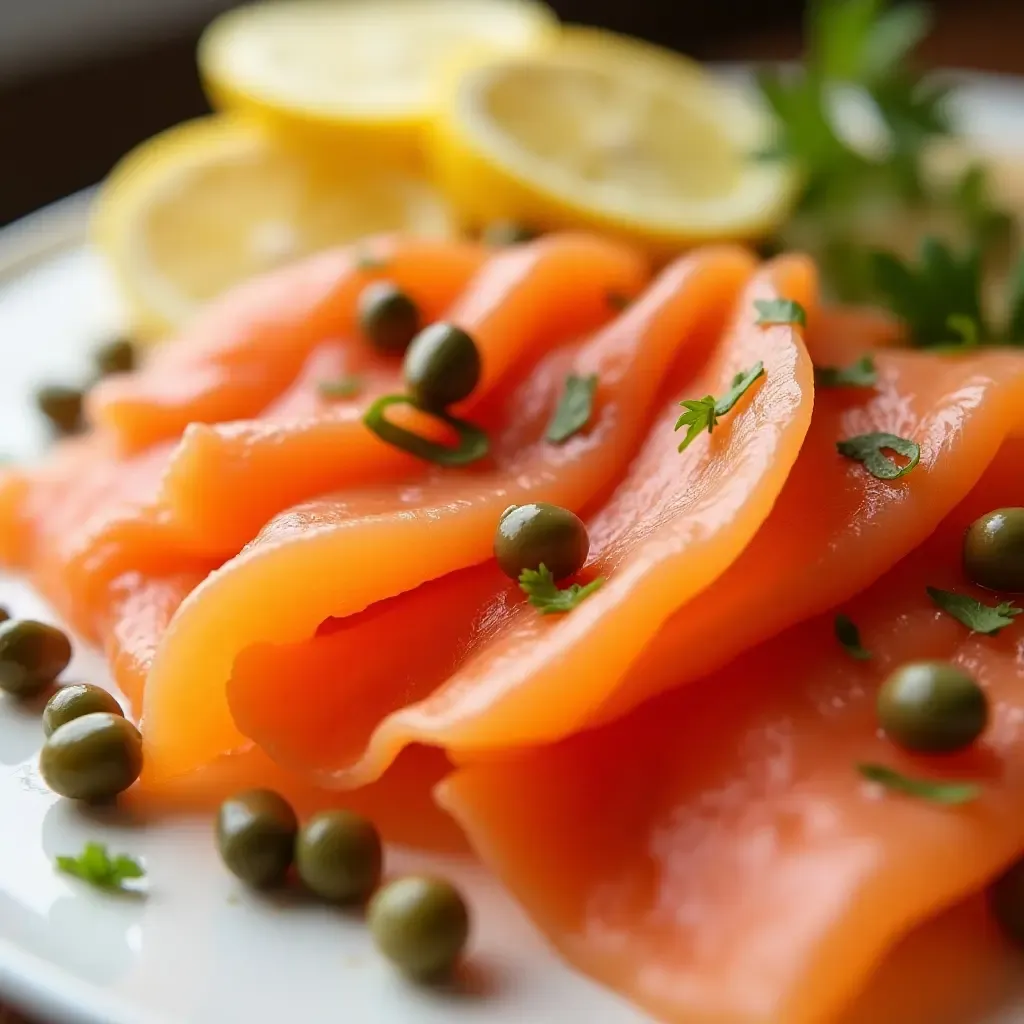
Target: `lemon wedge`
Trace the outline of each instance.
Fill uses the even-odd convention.
[[[512,51],[529,50],[557,31],[557,19],[545,5],[531,0],[271,0],[230,11],[211,23],[199,45],[199,70],[214,106],[249,113],[314,154],[343,155],[347,161],[417,162],[422,159],[423,130],[436,105],[435,72],[452,52],[479,47]]]
[[[588,227],[639,242],[661,255],[707,240],[756,238],[784,221],[798,185],[791,168],[751,157],[770,140],[771,121],[743,92],[718,81],[692,61],[649,44],[598,30],[567,29],[557,40],[537,52],[500,56],[486,55],[461,60],[447,74],[444,103],[432,133],[431,149],[438,182],[469,227],[509,218],[537,228]]]
[[[397,231],[443,238],[455,233],[447,205],[429,183],[408,173],[314,167],[276,144],[260,127],[239,119],[215,116],[185,123],[151,139],[124,158],[102,186],[93,213],[93,238],[114,269],[133,317],[134,327],[143,336],[159,335],[182,324],[203,303],[242,279],[308,253],[374,233]]]

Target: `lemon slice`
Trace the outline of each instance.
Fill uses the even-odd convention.
[[[608,231],[667,254],[694,243],[715,239],[752,238],[767,233],[786,217],[797,184],[792,170],[776,162],[758,161],[750,155],[770,141],[771,123],[766,114],[740,91],[717,81],[690,60],[645,43],[597,30],[570,29],[549,47],[527,54],[474,58],[459,63],[448,75],[443,108],[433,128],[432,153],[439,183],[463,218],[474,227],[494,220],[518,220],[536,228],[585,227]]]
[[[214,21],[199,43],[199,67],[210,98],[218,108],[249,112],[314,153],[343,154],[347,160],[416,161],[422,159],[422,130],[436,108],[436,70],[452,52],[479,46],[512,51],[530,49],[557,31],[557,21],[546,5],[530,0],[271,0],[231,11]]]
[[[447,206],[430,184],[405,172],[339,170],[313,167],[278,145],[259,127],[238,119],[216,116],[185,123],[147,141],[121,161],[101,188],[92,219],[94,240],[113,266],[139,332],[148,337],[177,327],[201,305],[238,281],[311,252],[377,232],[400,231],[436,237],[449,237],[454,230]]]

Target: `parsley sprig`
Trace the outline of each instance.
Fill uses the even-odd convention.
[[[997,634],[1004,628],[1013,624],[1015,618],[1022,614],[1022,609],[1009,602],[1002,602],[994,606],[987,605],[969,596],[928,586],[926,590],[932,601],[942,610],[974,632],[992,636]]]
[[[124,883],[145,877],[145,871],[138,860],[126,854],[111,855],[105,844],[94,842],[87,842],[79,855],[75,856],[60,855],[56,857],[56,867],[62,872],[78,878],[98,888],[110,891],[131,891]]]
[[[892,252],[876,250],[871,253],[874,280],[880,297],[905,323],[910,341],[918,347],[964,350],[983,344],[1024,345],[1024,258],[1018,265],[1008,287],[1005,320],[997,327],[986,317],[982,301],[983,263],[980,249],[975,244],[960,254],[938,238],[928,236],[921,241],[917,264],[904,260]]]
[[[586,585],[572,584],[566,588],[559,588],[550,572],[545,565],[541,564],[537,571],[526,569],[519,575],[519,585],[526,595],[530,604],[538,609],[541,614],[556,614],[571,611],[603,585],[604,577],[598,577]]]
[[[934,137],[950,134],[946,87],[933,78],[917,74],[908,63],[911,53],[930,28],[931,17],[925,4],[910,2],[890,7],[885,0],[813,0],[809,3],[803,67],[797,70],[766,69],[759,76],[760,91],[776,118],[776,143],[760,156],[793,160],[806,182],[800,206],[805,210],[832,205],[868,191],[892,191],[909,198],[921,195],[923,174],[921,164],[924,146]],[[886,137],[876,153],[852,144],[839,129],[835,114],[835,91],[841,85],[857,87],[870,99]]]
[[[679,417],[674,429],[678,431],[682,426],[687,426],[688,430],[678,449],[681,453],[698,436],[704,431],[713,432],[719,418],[729,413],[742,396],[764,372],[763,363],[759,360],[750,370],[734,375],[730,389],[719,398],[709,395],[697,400],[684,400],[679,403],[686,411]]]

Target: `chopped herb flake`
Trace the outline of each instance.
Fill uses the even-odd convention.
[[[430,440],[389,422],[385,416],[385,410],[394,405],[406,405],[419,408],[410,396],[398,394],[380,397],[368,408],[363,417],[363,423],[382,440],[423,460],[447,467],[461,467],[483,459],[489,453],[489,440],[487,434],[475,425],[443,413],[429,413],[453,429],[458,436],[458,445],[453,448]]]
[[[607,301],[610,307],[616,311],[620,311],[624,310],[630,306],[633,300],[628,296],[622,293],[610,290],[606,293]]]
[[[388,262],[380,257],[368,252],[361,252],[356,255],[354,262],[356,269],[367,272],[385,270],[388,266]]]
[[[759,315],[757,324],[761,326],[784,325],[795,325],[806,326],[806,313],[802,305],[793,300],[782,298],[767,300],[755,300],[754,305]]]
[[[592,415],[594,397],[598,381],[597,374],[582,376],[571,374],[567,378],[562,396],[546,431],[546,438],[550,443],[561,444],[580,431],[587,425]]]
[[[877,432],[853,437],[837,442],[837,449],[841,455],[863,463],[866,469],[876,478],[884,480],[894,480],[904,476],[913,470],[918,464],[920,457],[920,446],[915,442],[891,433]],[[892,451],[908,459],[908,463],[902,467],[889,457],[882,453],[887,450]]]
[[[862,646],[858,627],[850,618],[842,614],[837,614],[834,621],[834,630],[836,638],[850,656],[856,660],[869,660],[873,655]]]
[[[996,635],[1002,629],[1013,624],[1014,618],[1023,613],[1021,609],[1008,602],[1003,602],[995,606],[989,606],[969,596],[928,586],[926,590],[933,602],[942,610],[973,631],[987,635]]]
[[[688,427],[687,433],[677,449],[681,452],[703,431],[713,432],[719,418],[731,411],[741,397],[764,372],[763,363],[759,361],[750,370],[736,374],[733,379],[730,389],[718,399],[710,394],[699,400],[684,400],[679,403],[686,411],[678,419],[674,429],[678,431],[683,425]]]
[[[526,569],[519,575],[519,585],[528,598],[528,602],[539,610],[541,614],[553,614],[571,611],[604,584],[604,578],[600,577],[585,585],[573,584],[564,589],[557,587],[553,575],[542,563],[537,571]]]
[[[849,366],[845,367],[837,367],[827,366],[815,368],[815,384],[821,388],[871,388],[877,383],[877,372],[873,357],[867,354]]]
[[[869,763],[858,763],[857,771],[868,781],[881,785],[890,790],[938,804],[950,806],[965,804],[977,799],[981,792],[980,787],[972,783],[926,779],[910,777],[884,765]]]
[[[326,399],[345,399],[357,396],[363,389],[364,383],[361,377],[354,375],[349,375],[331,379],[326,379],[319,381],[317,386],[319,394]]]
[[[78,856],[56,856],[56,866],[60,871],[78,878],[98,888],[109,890],[126,890],[124,882],[145,877],[145,872],[138,860],[130,856],[122,854],[112,857],[104,844],[89,841]]]

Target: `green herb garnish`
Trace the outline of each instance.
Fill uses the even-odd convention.
[[[631,297],[617,291],[609,290],[606,294],[606,298],[609,305],[613,310],[622,311],[629,307],[633,301]]]
[[[918,464],[920,456],[920,446],[914,441],[890,433],[879,432],[856,436],[837,442],[837,449],[841,455],[863,463],[866,469],[876,478],[884,480],[893,480],[904,476],[913,470]],[[883,452],[887,450],[892,451],[909,459],[908,463],[902,467]]]
[[[388,264],[386,260],[367,251],[361,251],[355,256],[354,263],[356,269],[367,272],[378,271],[387,269]]]
[[[550,443],[561,444],[584,428],[590,420],[593,410],[593,402],[599,376],[595,374],[580,376],[571,373],[566,379],[564,390],[558,405],[546,431],[546,438]]]
[[[827,366],[815,368],[815,383],[818,388],[866,388],[873,387],[877,382],[877,372],[873,357],[866,355],[847,367],[837,367]]]
[[[357,396],[363,390],[364,382],[362,378],[356,375],[347,375],[337,378],[320,380],[317,385],[318,392],[324,399],[345,399]]]
[[[926,590],[929,596],[938,607],[974,632],[995,636],[1002,629],[1013,624],[1015,617],[1022,614],[1022,610],[1009,602],[1003,602],[995,606],[986,605],[969,596],[928,586]]]
[[[836,638],[850,656],[856,660],[869,660],[873,655],[862,646],[858,627],[850,618],[842,614],[837,614],[834,621],[834,630]]]
[[[551,572],[542,563],[537,571],[526,569],[519,575],[519,585],[528,598],[528,602],[539,610],[541,614],[553,614],[571,611],[604,584],[604,577],[599,577],[585,585],[573,584],[563,589],[557,586]]]
[[[857,763],[857,770],[868,781],[879,784],[890,790],[938,804],[950,806],[966,804],[978,798],[981,793],[980,787],[972,783],[934,780],[910,777],[884,765],[869,763]]]
[[[76,877],[100,889],[127,891],[124,882],[145,877],[145,871],[137,859],[124,854],[111,856],[104,844],[89,841],[77,857],[60,855],[56,857],[56,867],[62,872]]]
[[[684,400],[679,403],[686,411],[678,419],[674,429],[678,431],[684,424],[689,430],[677,448],[681,452],[703,431],[713,432],[719,418],[731,411],[739,399],[764,372],[763,363],[759,361],[750,370],[737,374],[733,379],[730,389],[718,399],[711,395],[698,400]]]
[[[754,300],[754,305],[759,315],[757,322],[758,326],[787,325],[793,325],[806,326],[806,312],[800,303],[786,298],[779,298],[768,300]]]
[[[489,440],[486,433],[475,425],[443,413],[429,412],[428,414],[442,421],[458,434],[458,445],[454,448],[427,439],[389,422],[385,416],[385,410],[394,405],[405,405],[420,408],[410,396],[400,395],[381,396],[368,408],[363,417],[364,424],[382,440],[423,460],[447,467],[461,467],[483,459],[489,453]]]
[[[923,148],[933,137],[948,134],[951,126],[946,108],[947,88],[913,72],[907,60],[930,26],[930,14],[923,4],[907,3],[891,7],[882,0],[812,0],[807,6],[807,45],[802,69],[763,71],[759,78],[761,91],[776,118],[776,143],[764,156],[788,159],[797,164],[806,183],[800,205],[803,209],[835,206],[867,192],[888,191],[908,198],[921,192]],[[848,142],[837,128],[832,94],[837,85],[853,86],[868,94],[884,126],[886,137],[878,152],[867,153]]]

